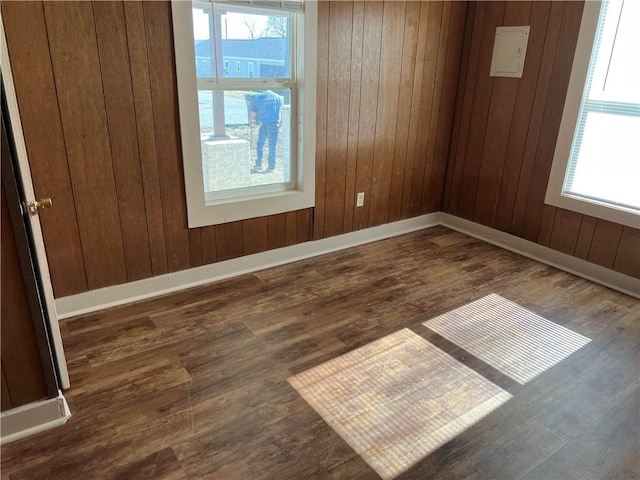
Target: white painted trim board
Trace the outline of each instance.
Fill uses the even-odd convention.
[[[439,225],[439,213],[433,213],[340,235],[249,255],[190,269],[115,286],[107,287],[71,296],[63,297],[56,300],[58,316],[62,319],[157,296],[212,282],[285,264],[363,244],[372,242]]]
[[[72,416],[65,398],[62,393],[58,390],[58,396],[50,399],[34,402],[3,412],[0,416],[0,429],[1,433],[0,444],[4,445],[11,442],[33,435],[40,433],[63,424]]]
[[[384,239],[439,225],[452,229],[497,246],[598,283],[636,298],[640,298],[640,280],[512,235],[442,212],[437,212],[371,228],[332,237],[259,253],[147,279],[100,289],[57,299],[56,304],[59,318],[63,319],[165,294],[280,265]]]
[[[568,272],[621,292],[636,298],[640,298],[640,280],[630,276],[552,249],[522,238],[464,219],[446,213],[440,212],[440,224],[444,226],[497,246],[559,269]]]

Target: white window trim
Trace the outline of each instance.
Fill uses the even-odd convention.
[[[305,1],[305,13],[297,16],[297,30],[304,33],[304,39],[298,38],[298,42],[304,41],[305,58],[300,58],[300,48],[296,51],[297,81],[300,101],[295,125],[292,118],[292,133],[297,129],[297,158],[291,160],[298,162],[296,189],[206,202],[205,197],[199,122],[197,88],[193,34],[192,3],[187,1],[173,0],[172,5],[180,123],[188,220],[188,228],[193,228],[224,223],[309,208],[315,206],[316,95],[317,1]]]
[[[551,205],[620,224],[640,229],[640,216],[629,210],[613,208],[606,204],[588,200],[562,193],[564,180],[566,172],[581,102],[589,67],[601,6],[601,1],[587,0],[585,4],[565,103],[544,203]]]

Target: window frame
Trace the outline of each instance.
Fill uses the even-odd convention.
[[[583,96],[596,37],[598,24],[603,3],[599,0],[587,0],[585,3],[566,98],[545,197],[546,204],[624,225],[640,229],[640,215],[631,210],[620,207],[614,207],[610,204],[568,194],[563,192],[565,176],[568,168],[573,141]]]
[[[292,102],[296,102],[295,119],[292,110],[291,129],[291,138],[292,186],[288,187],[283,182],[281,189],[264,189],[259,186],[240,190],[234,197],[205,194],[199,119],[198,96],[198,79],[196,75],[193,30],[192,5],[197,2],[172,0],[174,39],[180,125],[188,222],[188,227],[193,228],[282,213],[313,207],[315,203],[315,160],[316,88],[317,2],[305,0],[304,13],[295,14],[295,28],[298,33],[292,65],[296,70],[292,75],[296,80],[292,93]],[[232,90],[247,87],[246,79],[218,77],[218,90]],[[255,88],[269,88],[272,79],[260,79],[253,77],[251,85]]]

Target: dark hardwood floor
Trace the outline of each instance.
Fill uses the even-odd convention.
[[[404,472],[400,479],[605,479],[640,479],[639,380],[640,301],[453,231],[437,227],[173,294],[64,321],[62,327],[72,386],[65,394],[74,416],[62,427],[2,447],[2,479],[374,479],[379,477],[288,383],[287,378],[407,327],[514,396],[511,400]],[[589,344],[523,386],[421,325],[425,321],[493,292],[593,340]]]

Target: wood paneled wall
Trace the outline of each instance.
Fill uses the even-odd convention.
[[[545,206],[543,199],[582,10],[580,2],[487,2],[323,1],[319,2],[316,182],[316,208],[197,229],[187,229],[170,7],[167,1],[2,2],[2,11],[36,195],[54,198],[54,207],[41,216],[55,294],[60,297],[150,277],[319,238],[323,238],[443,209],[449,212],[524,237],[632,275],[639,275],[640,265],[633,251],[640,233],[636,230]],[[495,79],[488,76],[495,25],[530,24],[532,28],[523,79]],[[364,207],[355,207],[356,193],[365,192]]]
[[[465,2],[320,2],[316,208],[198,229],[187,229],[170,8],[169,2],[70,2],[2,2],[3,15],[36,194],[54,198],[54,208],[42,214],[41,219],[56,298],[319,238],[326,237],[438,210],[446,166],[466,9]],[[365,192],[365,206],[355,209],[356,192]]]
[[[181,154],[170,4],[166,2],[117,1],[113,2],[24,2],[2,2],[2,12],[36,196],[53,198],[55,207],[40,215],[55,293],[59,297],[127,282],[306,241],[312,238],[312,209],[198,229],[188,229]]]
[[[335,1],[319,3],[318,50],[318,68],[316,198],[314,237],[319,238],[345,233],[439,210],[446,167],[466,12],[466,2]],[[365,192],[364,207],[355,207],[357,192]]]
[[[443,202],[443,211],[528,239],[562,252],[640,278],[639,230],[543,204],[570,75],[583,8],[583,2],[510,1],[506,2],[474,2],[469,5],[467,29],[465,37],[449,163]],[[489,72],[496,26],[531,25],[524,72],[521,79],[489,77]]]

